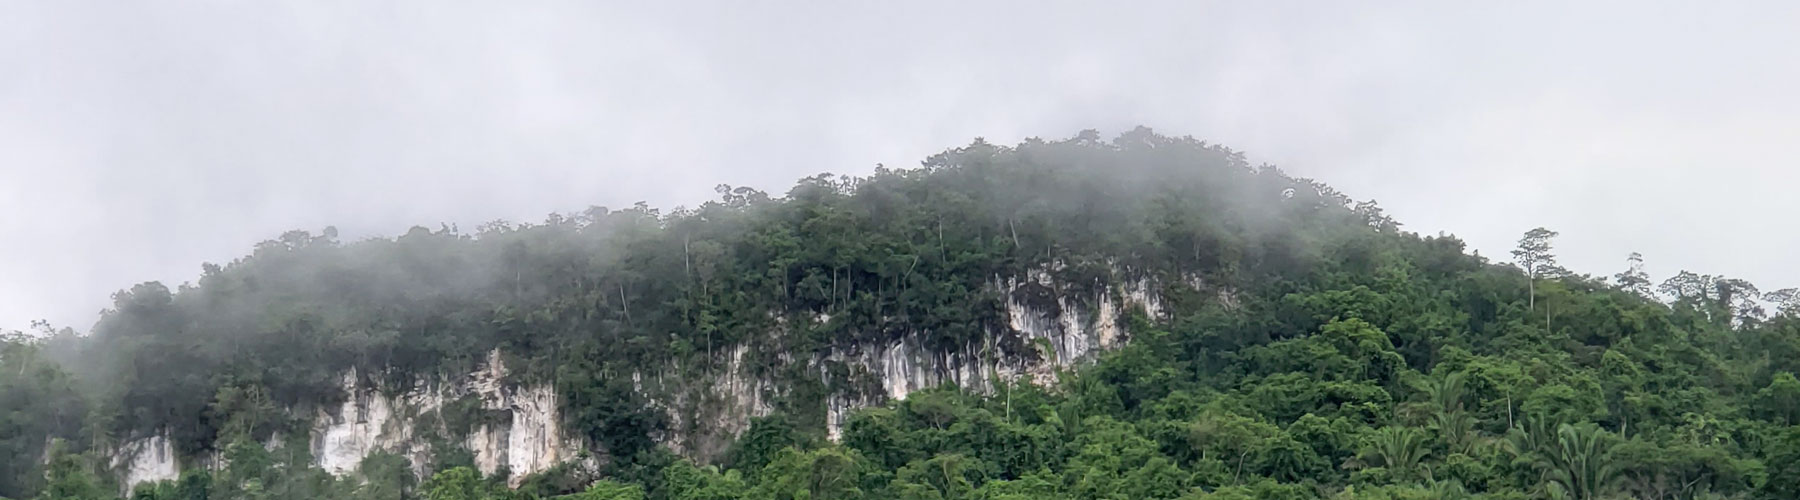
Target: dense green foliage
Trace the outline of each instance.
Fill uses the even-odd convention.
[[[1069,140],[1004,147],[979,142],[932,157],[919,169],[879,169],[870,178],[808,177],[782,197],[721,186],[721,199],[690,210],[596,209],[535,224],[488,224],[472,234],[420,228],[398,238],[340,244],[334,234],[289,233],[175,291],[151,282],[120,293],[89,337],[7,338],[0,360],[0,496],[110,499],[110,472],[93,458],[124,439],[166,429],[184,456],[220,455],[225,466],[137,489],[132,498],[581,499],[1256,499],[1797,498],[1800,487],[1800,320],[1790,315],[1794,290],[1761,293],[1742,280],[1683,272],[1654,291],[1638,265],[1608,280],[1572,274],[1554,263],[1552,230],[1530,231],[1510,267],[1465,254],[1460,240],[1407,234],[1372,203],[1355,203],[1320,184],[1250,164],[1230,149],[1138,129],[1107,143],[1089,131]],[[508,354],[516,382],[552,383],[563,398],[565,425],[607,459],[597,471],[573,463],[524,480],[517,490],[449,458],[420,480],[397,455],[372,454],[351,477],[335,478],[312,466],[294,415],[333,401],[346,369],[389,387],[469,370],[495,347]],[[866,391],[870,382],[839,366],[818,370],[777,356],[914,335],[945,352],[992,340],[1008,356],[1040,355],[1009,332],[996,281],[1050,268],[1061,282],[1103,288],[1137,276],[1162,284],[1166,316],[1128,315],[1131,343],[1045,387],[1002,381],[987,395],[948,386],[854,414],[837,443],[823,439],[824,393]],[[675,392],[724,370],[727,350],[754,343],[749,369],[785,385],[773,417],[759,419],[724,452],[683,460],[655,444],[665,431],[705,436],[708,429],[672,429],[624,374],[670,370]],[[270,451],[257,443],[279,431],[293,443]],[[671,411],[710,412],[700,403]]]

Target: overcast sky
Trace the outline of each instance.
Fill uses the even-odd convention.
[[[94,2],[0,1],[0,329],[23,328],[34,318],[86,330],[116,290],[150,279],[176,284],[197,278],[201,262],[226,262],[285,230],[336,225],[347,239],[397,235],[411,225],[540,219],[549,212],[646,201],[661,208],[704,201],[718,182],[782,192],[797,178],[819,172],[865,174],[876,164],[907,165],[978,136],[1008,144],[1030,136],[1061,138],[1092,127],[1111,135],[1139,124],[1229,145],[1298,175],[1321,179],[1358,199],[1376,199],[1414,232],[1454,232],[1489,257],[1503,257],[1521,232],[1540,225],[1559,230],[1563,264],[1580,272],[1611,274],[1631,251],[1643,251],[1657,280],[1683,268],[1747,278],[1766,288],[1800,286],[1799,232],[1800,197],[1789,194],[1800,169],[1800,2],[1485,2],[1386,3],[1362,2],[815,2]]]

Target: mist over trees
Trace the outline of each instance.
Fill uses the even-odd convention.
[[[181,456],[218,455],[224,464],[135,489],[135,499],[434,499],[540,498],[673,500],[841,498],[952,499],[1800,499],[1800,292],[1788,288],[1765,293],[1742,279],[1686,271],[1654,283],[1637,253],[1609,280],[1557,266],[1551,229],[1529,230],[1505,264],[1469,255],[1459,239],[1408,233],[1373,201],[1358,202],[1318,182],[1250,162],[1237,150],[1140,128],[1106,141],[1096,132],[1005,147],[978,140],[905,169],[881,167],[868,177],[815,174],[780,195],[720,185],[717,199],[695,208],[596,208],[534,222],[414,229],[396,238],[344,242],[332,230],[287,232],[227,265],[206,264],[193,284],[142,283],[125,289],[86,336],[52,329],[0,338],[0,498],[112,499],[120,489],[105,452],[132,438],[167,431]],[[824,437],[824,393],[859,389],[855,380],[820,377],[780,356],[924,333],[933,349],[954,350],[988,339],[1008,324],[995,280],[1049,268],[1061,282],[1102,288],[1127,277],[1157,277],[1168,315],[1127,314],[1130,343],[1044,387],[1000,380],[989,394],[948,385],[854,414],[836,443]],[[505,354],[512,383],[550,383],[561,396],[564,429],[587,439],[600,467],[558,466],[510,490],[447,444],[423,479],[398,455],[371,454],[350,477],[332,478],[307,456],[304,418],[339,398],[345,372],[386,388],[470,372],[496,348]],[[697,382],[726,369],[729,348],[751,342],[750,369],[788,386],[763,417],[714,456],[680,458],[656,439],[678,429],[633,389],[628,373],[670,368]],[[1034,345],[1001,345],[1008,353],[1033,353]]]

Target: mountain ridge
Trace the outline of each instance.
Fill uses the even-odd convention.
[[[871,177],[808,176],[783,196],[721,185],[719,201],[666,214],[643,205],[552,216],[541,224],[489,223],[473,233],[417,228],[398,238],[339,243],[334,232],[290,232],[176,290],[150,282],[120,293],[90,337],[8,341],[13,359],[82,359],[0,388],[59,396],[21,413],[81,415],[49,426],[35,423],[0,442],[49,461],[50,476],[33,480],[36,463],[0,460],[6,494],[103,483],[123,468],[121,491],[146,478],[146,498],[202,485],[226,499],[278,484],[283,494],[403,498],[455,487],[485,492],[464,497],[639,494],[654,498],[1198,498],[1524,498],[1543,495],[1778,498],[1797,476],[1781,457],[1800,457],[1793,410],[1783,406],[1800,349],[1784,291],[1764,295],[1740,280],[1685,272],[1664,284],[1673,301],[1653,298],[1638,266],[1609,283],[1555,267],[1549,230],[1523,240],[1519,268],[1468,255],[1458,239],[1407,234],[1373,202],[1356,202],[1321,183],[1248,163],[1240,151],[1138,128],[1107,142],[1090,130],[1065,140],[999,146],[980,141],[928,158],[918,169],[878,169]],[[410,388],[437,387],[487,371],[490,383],[418,406]],[[155,465],[83,455],[112,449],[158,450]],[[524,390],[535,405],[505,403],[504,393]],[[1609,465],[1583,471],[1573,459]]]

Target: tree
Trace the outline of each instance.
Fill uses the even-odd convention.
[[[174,488],[175,499],[182,500],[208,500],[214,496],[214,490],[211,477],[205,470],[192,469],[182,473]]]
[[[356,489],[355,496],[356,500],[400,500],[408,498],[412,493],[413,487],[417,479],[411,469],[411,463],[407,458],[393,453],[377,452],[366,457],[359,463],[358,472],[364,482]]]
[[[1071,498],[1063,492],[1060,483],[1062,478],[1046,471],[1024,476],[1016,480],[1001,480],[989,481],[973,494],[973,498],[984,500],[1067,500]]]
[[[426,492],[426,498],[430,500],[486,500],[491,493],[489,484],[483,481],[479,472],[467,467],[457,467],[438,472],[429,479],[423,487]]]
[[[569,500],[645,500],[645,493],[643,487],[635,484],[622,483],[611,480],[600,480],[591,486],[583,493],[570,496]]]
[[[1767,476],[1759,490],[1760,498],[1775,499],[1800,498],[1800,426],[1794,426],[1776,432],[1766,447],[1763,463],[1768,466]]]
[[[1375,200],[1356,203],[1353,210],[1367,225],[1383,232],[1397,232],[1400,226],[1398,222],[1386,215]]]
[[[1516,249],[1511,252],[1515,262],[1526,274],[1528,281],[1528,309],[1535,310],[1535,280],[1541,277],[1553,277],[1560,273],[1561,269],[1556,263],[1553,252],[1553,241],[1560,233],[1539,227],[1525,233],[1519,241]]]
[[[1754,407],[1760,410],[1759,412],[1768,418],[1784,425],[1795,425],[1800,422],[1800,382],[1792,373],[1780,372],[1775,375],[1769,384],[1757,393]]]
[[[662,479],[668,500],[737,500],[745,494],[748,488],[737,470],[732,470],[722,474],[715,467],[700,468],[685,460],[679,460],[664,469]]]
[[[1650,298],[1652,294],[1652,285],[1648,275],[1644,268],[1643,255],[1637,252],[1632,252],[1628,257],[1628,268],[1614,276],[1615,285],[1620,289],[1633,293],[1641,297]]]
[[[1592,424],[1583,424],[1576,426],[1564,424],[1557,430],[1557,445],[1553,459],[1555,465],[1549,477],[1579,500],[1598,500],[1615,489],[1619,470],[1612,462],[1611,449],[1614,443],[1613,436]]]
[[[1725,447],[1676,442],[1655,443],[1640,437],[1620,444],[1613,449],[1613,460],[1621,470],[1621,487],[1639,498],[1697,499],[1730,498],[1749,489],[1755,482],[1753,469],[1760,469],[1761,465],[1753,462],[1736,460]]]
[[[1800,310],[1800,288],[1786,288],[1766,293],[1762,298],[1765,301],[1775,305],[1777,316],[1789,316],[1793,315]]]
[[[1545,493],[1553,497],[1563,495],[1576,500],[1600,500],[1615,491],[1619,485],[1620,469],[1614,464],[1612,450],[1617,441],[1615,436],[1590,423],[1574,425],[1560,424],[1551,432],[1542,420],[1532,420],[1509,432],[1509,451],[1522,462],[1539,471]]]
[[[942,500],[954,500],[968,498],[982,479],[979,470],[973,467],[969,458],[959,454],[947,454],[934,457],[928,460],[916,462],[896,472],[896,485],[918,485],[924,489],[901,487],[917,491]]]
[[[1467,394],[1467,375],[1462,372],[1451,372],[1428,379],[1416,379],[1414,387],[1424,399],[1425,421],[1451,453],[1465,453],[1471,451],[1477,440],[1476,430],[1477,420],[1465,411],[1464,401]],[[1414,415],[1414,421],[1420,420]]]
[[[807,443],[805,437],[796,430],[789,419],[782,415],[776,415],[752,419],[749,427],[735,442],[727,454],[725,462],[728,466],[742,470],[756,471],[761,469],[769,463],[784,449],[791,447],[805,448]]]
[[[1358,468],[1380,468],[1415,479],[1424,477],[1416,468],[1430,453],[1424,434],[1415,428],[1403,427],[1384,427],[1375,432],[1366,439],[1363,447],[1351,465]]]
[[[1671,299],[1678,302],[1686,300],[1705,300],[1710,301],[1712,298],[1713,284],[1718,278],[1710,275],[1702,275],[1685,270],[1659,284],[1658,291],[1671,297]]]
[[[1716,283],[1718,300],[1721,306],[1729,315],[1726,319],[1726,324],[1735,324],[1763,319],[1765,312],[1758,300],[1762,298],[1762,294],[1755,285],[1745,280],[1732,278],[1723,278]]]
[[[860,484],[864,465],[859,457],[836,448],[825,448],[804,452],[789,447],[776,455],[774,460],[758,474],[758,483],[748,497],[760,500],[799,500],[813,498],[862,499],[864,494]]]
[[[47,484],[38,497],[39,500],[103,500],[112,496],[105,493],[85,456],[68,452],[66,443],[59,442],[53,445],[52,457],[47,469]]]
[[[1715,275],[1699,274],[1684,270],[1659,285],[1659,291],[1672,297],[1677,304],[1697,308],[1713,320],[1723,325],[1736,325],[1763,318],[1764,311],[1758,300],[1766,298],[1755,285],[1745,280]]]
[[[77,390],[77,380],[50,356],[54,347],[49,338],[28,336],[15,332],[0,332],[0,495],[26,497],[44,488],[46,462],[42,459],[53,455],[54,439],[77,437],[83,425],[81,419],[88,410],[86,400]],[[64,440],[62,453],[75,453],[80,450],[71,448],[73,444]]]
[[[1427,379],[1419,379],[1414,383],[1414,387],[1424,398],[1426,403],[1432,411],[1436,413],[1448,414],[1461,413],[1464,409],[1464,401],[1467,396],[1467,375],[1462,372],[1449,372],[1436,377]]]

